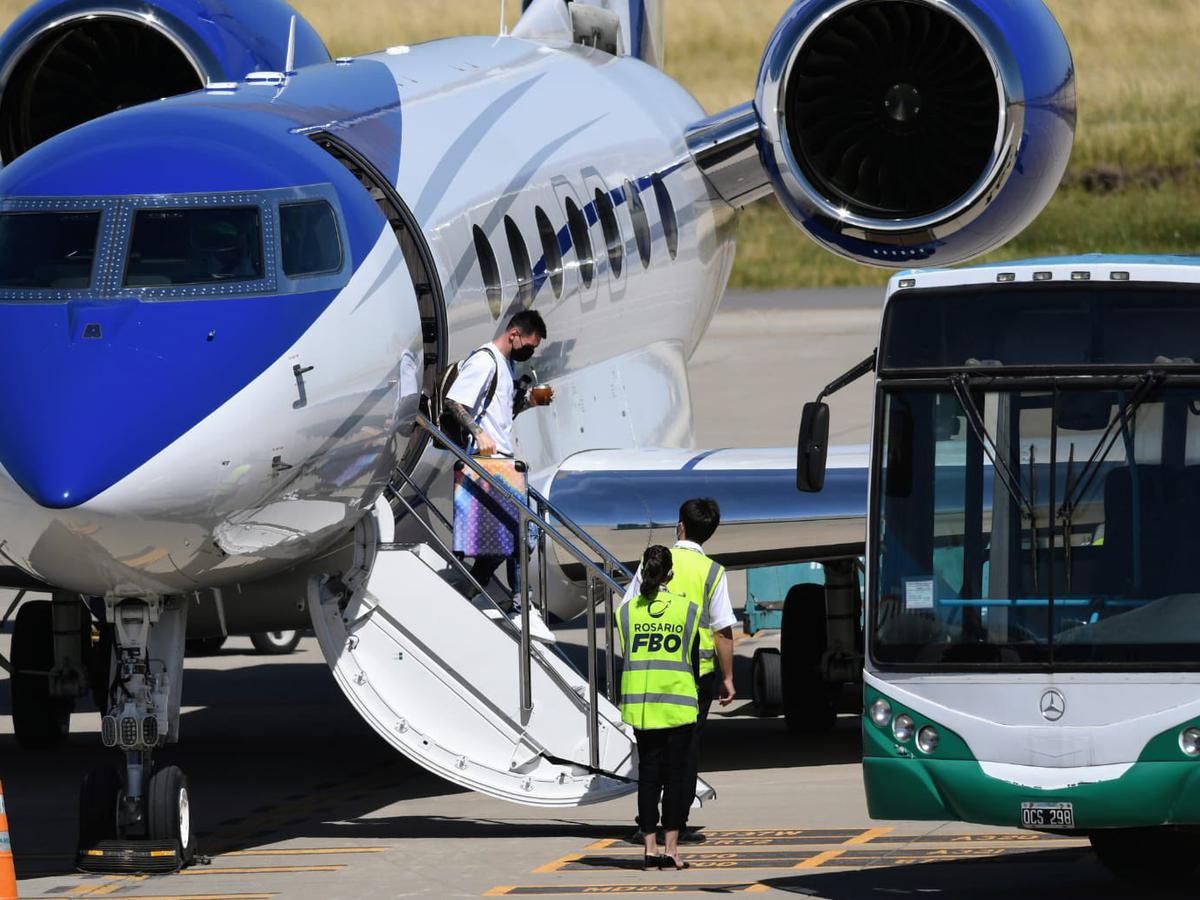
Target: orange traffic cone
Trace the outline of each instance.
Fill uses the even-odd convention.
[[[0,785],[0,900],[18,900],[17,886],[12,851],[5,810],[2,785]]]

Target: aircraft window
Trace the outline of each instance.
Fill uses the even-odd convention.
[[[540,206],[535,208],[535,215],[542,247],[546,273],[551,283],[556,298],[561,298],[563,287],[563,278],[562,259],[558,236],[546,213]]]
[[[504,221],[506,234],[509,245],[517,281],[517,288],[516,299],[524,309],[531,308],[534,296],[531,262],[527,246],[519,228],[511,218],[506,216]]]
[[[126,287],[150,287],[205,284],[227,281],[252,281],[264,278],[261,213],[257,206],[236,207],[160,208],[136,211],[124,283]]]
[[[609,260],[614,276],[619,278],[622,271],[624,248],[612,201],[606,192],[596,189],[595,194],[596,211],[601,223],[605,239]]]
[[[593,249],[588,224],[585,216],[572,199],[566,197],[565,204],[569,230],[579,264],[580,274],[584,286],[589,288],[592,283],[594,275],[594,264]]]
[[[477,258],[479,262],[481,275],[489,308],[493,319],[498,319],[501,311],[501,293],[500,278],[497,261],[491,245],[483,231],[477,226],[473,226],[473,236]]]
[[[678,225],[672,199],[668,190],[660,175],[656,173],[652,175],[652,184],[658,205],[664,233],[670,258],[675,260],[678,250]]]
[[[651,259],[651,234],[648,220],[639,190],[627,179],[624,184],[624,192],[633,225],[638,250],[643,267],[648,267]]]
[[[336,272],[342,267],[342,249],[335,214],[329,203],[322,201],[280,205],[280,225],[283,271],[289,278]]]
[[[0,286],[11,288],[87,288],[90,284],[101,212],[0,213]]]

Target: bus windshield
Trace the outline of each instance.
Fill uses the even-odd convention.
[[[928,388],[884,388],[879,486],[873,518],[876,535],[870,641],[874,663],[922,669],[1128,666],[1154,668],[1200,665],[1200,566],[1200,531],[1192,517],[1200,510],[1200,386],[1179,378],[1141,376],[1106,379],[1100,387],[1078,388],[1078,381],[1007,382],[1002,390],[989,379],[932,381]]]

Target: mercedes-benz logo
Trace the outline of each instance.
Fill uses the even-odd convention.
[[[1043,718],[1049,721],[1058,721],[1065,713],[1065,700],[1061,692],[1055,689],[1049,689],[1042,694],[1040,702],[1040,710]]]

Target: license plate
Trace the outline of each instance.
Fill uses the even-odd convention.
[[[1021,806],[1022,827],[1032,829],[1074,829],[1073,803],[1058,803],[1023,802]]]

